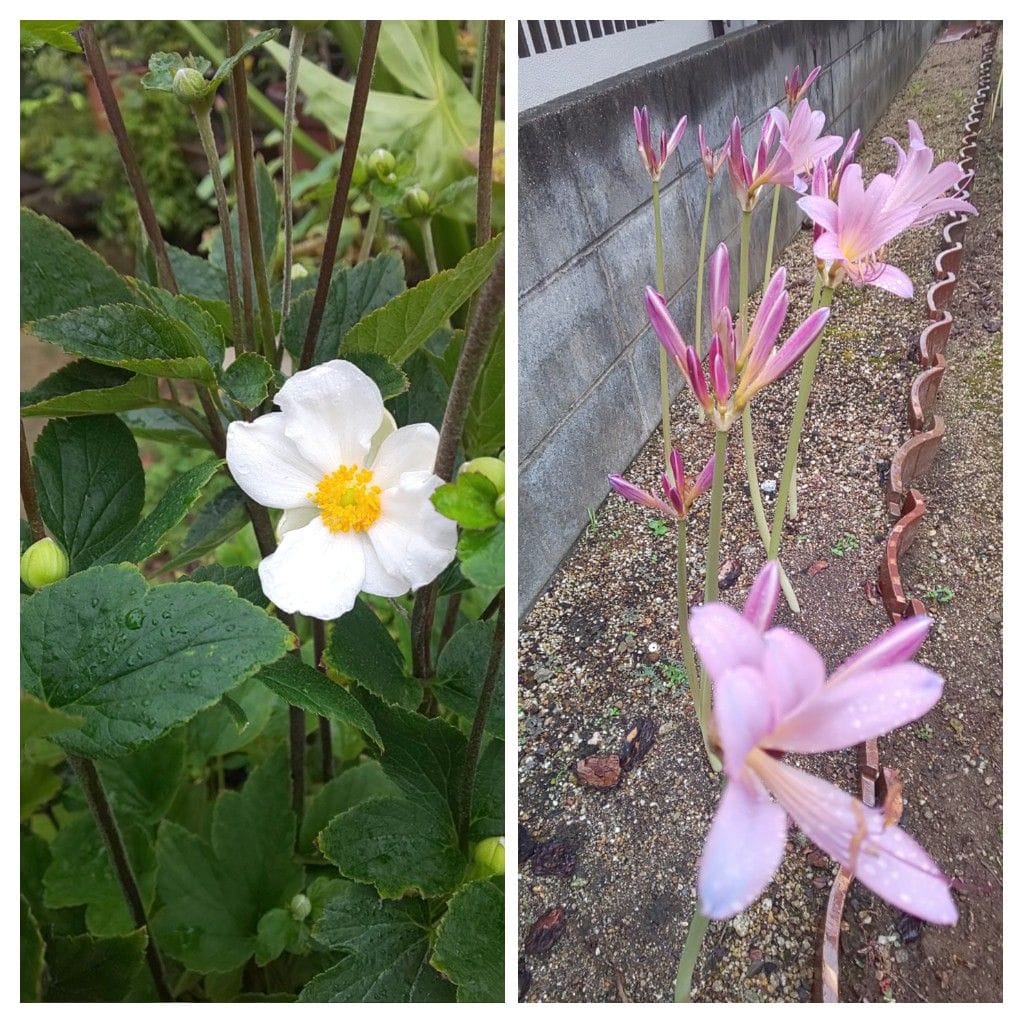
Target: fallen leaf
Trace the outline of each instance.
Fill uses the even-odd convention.
[[[621,776],[622,766],[618,755],[594,755],[578,761],[575,767],[575,772],[581,784],[600,789],[609,789],[618,786]]]
[[[817,575],[829,566],[829,562],[823,559],[814,562],[809,565],[807,569],[807,574],[812,577]]]
[[[565,907],[556,907],[548,910],[535,921],[524,944],[524,951],[529,954],[547,953],[561,936],[565,928]]]

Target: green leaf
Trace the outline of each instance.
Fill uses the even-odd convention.
[[[224,463],[218,459],[210,459],[173,478],[166,491],[150,514],[133,528],[123,539],[106,553],[105,561],[143,562],[159,550],[162,538],[181,522],[200,496],[205,486]]]
[[[477,189],[477,178],[474,174],[452,182],[439,191],[432,201],[432,214],[444,213],[448,207],[458,202],[465,196],[471,193],[475,193]]]
[[[55,797],[64,786],[61,777],[51,769],[64,759],[63,751],[48,740],[49,736],[82,723],[83,719],[53,709],[37,698],[22,691],[20,713],[20,819],[24,820]]]
[[[165,817],[184,778],[186,746],[184,729],[175,729],[154,742],[122,758],[97,761],[97,766],[117,818],[154,825]]]
[[[110,303],[133,302],[136,298],[127,283],[92,250],[77,240],[65,229],[51,220],[22,207],[20,239],[21,248],[20,271],[21,305],[21,323],[27,323],[82,307],[96,307]]]
[[[431,963],[457,985],[459,1002],[502,1002],[504,998],[504,888],[494,877],[472,882],[458,890],[449,902],[447,910],[439,925]]]
[[[468,623],[458,630],[446,644],[437,660],[435,691],[441,703],[471,722],[475,717],[495,635],[495,622],[477,620]],[[493,698],[485,724],[486,731],[497,737],[504,736],[504,666],[501,658]]]
[[[290,704],[301,708],[309,713],[344,722],[358,729],[370,738],[380,748],[383,744],[371,717],[345,687],[322,674],[296,657],[289,655],[259,670],[258,679]]]
[[[463,436],[467,460],[482,455],[497,455],[505,445],[504,424],[505,400],[504,385],[505,373],[504,344],[504,316],[502,316],[499,326],[489,346],[483,367],[470,404]]]
[[[248,523],[244,493],[234,485],[230,485],[219,492],[200,508],[195,518],[189,527],[179,553],[165,568],[175,568],[197,559],[208,553],[233,536]],[[260,603],[265,606],[265,601]]]
[[[180,292],[205,301],[226,302],[228,294],[226,274],[223,267],[169,244],[167,248],[170,263]]]
[[[381,356],[371,353],[346,352],[346,358],[374,380],[380,390],[384,400],[394,398],[408,390],[411,382],[402,370]]]
[[[72,33],[78,29],[80,21],[24,21],[20,21],[20,49],[36,50],[43,45],[50,45],[62,50],[75,53],[81,52],[81,47]]]
[[[243,408],[252,409],[260,405],[267,397],[269,384],[274,378],[274,370],[266,359],[257,353],[245,352],[238,356],[221,374],[221,385],[228,395]]]
[[[257,570],[247,566],[232,566],[209,565],[200,567],[183,579],[195,583],[210,582],[227,585],[233,588],[239,596],[260,608],[266,608],[269,602],[262,590]]]
[[[488,277],[503,243],[503,236],[499,235],[487,243],[464,256],[454,268],[441,271],[393,299],[380,309],[365,317],[344,336],[342,351],[350,349],[363,352],[375,352],[398,364],[404,362],[474,294]]]
[[[215,384],[215,372],[195,332],[184,323],[143,307],[121,304],[79,309],[61,315],[39,320],[32,325],[31,332],[40,339],[54,344],[68,352],[87,357],[97,362],[121,367],[151,376],[190,379],[209,384]]]
[[[193,971],[228,971],[242,965],[256,952],[259,923],[267,911],[283,906],[303,888],[304,870],[291,859],[296,823],[290,808],[290,785],[284,748],[278,748],[249,778],[241,792],[223,791],[215,806],[209,843],[171,822],[162,822],[157,839],[158,889],[163,905],[152,919],[152,931],[161,949]]]
[[[224,361],[226,343],[224,331],[216,318],[195,298],[185,295],[177,295],[139,281],[138,286],[152,309],[175,321],[180,321],[192,331],[207,359],[215,369],[219,369]]]
[[[428,963],[431,922],[429,907],[421,900],[409,898],[398,901],[380,901],[373,889],[349,884],[342,893],[331,900],[314,928],[313,937],[328,948],[348,953],[341,961],[309,982],[299,996],[302,1002],[413,1002],[452,1001],[453,989]]]
[[[114,412],[151,406],[160,400],[156,382],[153,378],[133,374],[129,371],[78,359],[50,375],[30,390],[21,393],[21,416],[72,416]]]
[[[281,223],[281,209],[273,179],[261,156],[255,161],[255,180],[260,222],[261,239],[265,263],[269,271],[272,266]],[[238,211],[237,207],[231,212],[230,221],[234,255],[238,280],[242,281],[241,244],[239,238]],[[222,233],[217,232],[211,245],[209,257],[211,264],[225,271],[226,265]]]
[[[203,75],[210,67],[212,63],[204,57],[191,57],[188,63],[176,52],[158,52],[151,55],[148,62],[149,72],[142,77],[141,83],[144,89],[156,91],[173,92],[173,82],[176,72],[186,67],[193,67]]]
[[[320,836],[319,842],[324,854],[346,877],[373,885],[384,898],[396,898],[413,889],[426,897],[441,896],[453,890],[462,879],[466,866],[450,816],[447,812],[402,798],[385,797],[371,799],[334,818]]]
[[[176,583],[150,588],[137,570],[124,566],[98,566],[36,592],[22,604],[23,686],[53,706],[86,719],[80,728],[57,734],[64,749],[90,757],[117,757],[132,752],[217,701],[221,695],[287,651],[292,637],[280,622],[236,595],[230,588],[209,583]]]
[[[44,878],[44,898],[50,909],[86,905],[86,924],[91,934],[101,936],[123,935],[133,929],[133,920],[113,869],[107,849],[90,812],[84,812],[74,816],[62,826],[51,847],[53,858]],[[118,823],[146,911],[152,906],[156,889],[156,863],[153,848],[145,829],[128,818],[120,817]]]
[[[367,761],[346,770],[326,783],[309,803],[300,829],[298,849],[304,855],[317,855],[316,838],[332,818],[365,800],[375,797],[400,795],[400,790],[384,774],[378,761]]]
[[[198,449],[210,449],[210,444],[206,437],[190,422],[174,410],[162,408],[132,410],[120,413],[118,417],[131,431],[138,438]]]
[[[471,813],[470,838],[474,842],[503,834],[505,829],[504,808],[504,742],[493,738],[486,745],[478,763],[475,781]]]
[[[98,938],[88,935],[74,936],[54,935],[47,946],[46,954],[49,982],[45,995],[46,1002],[119,1002],[125,1000],[142,967],[147,938],[145,930],[140,929],[129,934],[111,938]]]
[[[440,430],[449,395],[449,385],[442,372],[440,360],[423,347],[402,364],[403,371],[411,381],[410,390],[387,403],[399,426],[417,423],[431,423]]]
[[[357,599],[352,610],[334,622],[325,654],[325,663],[331,671],[356,681],[367,690],[389,703],[409,708],[416,708],[422,699],[422,686],[406,674],[403,656],[397,644],[373,611],[363,600]]]
[[[263,915],[258,924],[255,957],[257,966],[262,967],[280,957],[287,945],[296,938],[298,930],[297,923],[288,911],[282,908],[273,908]]]
[[[477,586],[487,589],[498,589],[504,585],[505,574],[504,531],[504,523],[487,530],[476,530],[463,532],[457,546],[457,552],[463,574]]]
[[[36,443],[33,454],[33,464],[37,478],[40,511],[47,528],[69,555],[70,571],[74,573],[102,559],[136,524],[143,508],[145,482],[136,444],[129,430],[113,415],[49,421]]]
[[[221,701],[197,715],[187,726],[190,763],[204,766],[209,758],[244,749],[267,729],[275,709],[284,707],[278,698],[254,677],[230,691],[231,700],[241,708],[249,724],[240,733],[235,717]]]
[[[219,66],[212,79],[213,83],[218,84],[224,81],[235,65],[247,55],[277,35],[279,30],[275,28],[258,34],[247,39],[237,52],[225,59]]]
[[[454,482],[438,487],[431,497],[434,507],[443,515],[469,529],[484,529],[495,525],[499,520],[495,512],[495,504],[498,494],[495,484],[482,473],[465,472],[459,474]]]
[[[333,270],[314,355],[314,365],[338,358],[343,338],[363,317],[380,308],[403,291],[405,284],[404,268],[400,257],[393,253],[386,253],[352,267],[337,265]],[[302,350],[316,287],[312,285],[294,299],[282,329],[283,344],[297,358]]]
[[[20,898],[21,910],[20,954],[20,1002],[37,1002],[41,999],[44,956],[44,942],[30,905],[23,894]]]
[[[81,717],[72,715],[48,706],[43,700],[23,691],[20,695],[20,741],[23,750],[31,740],[48,738],[59,732],[79,726],[85,720]]]

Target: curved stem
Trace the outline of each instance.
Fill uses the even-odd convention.
[[[712,182],[709,178],[706,190],[699,254],[696,293],[696,303],[694,341],[698,356],[702,356],[702,310],[706,253],[712,194]]]
[[[722,508],[724,485],[724,472],[728,435],[728,431],[716,430],[715,441],[715,462],[712,489],[705,583],[705,604],[715,601],[719,598],[718,575],[721,533]]]
[[[675,989],[674,1002],[690,1002],[693,973],[707,929],[709,921],[700,911],[698,907],[695,911],[690,923],[684,948],[678,967]]]
[[[770,279],[773,256],[779,206],[782,185],[775,185],[767,247],[765,267],[762,289],[762,295],[767,289]]]
[[[658,343],[664,458],[666,469],[670,468],[672,445],[671,438],[670,405],[667,354],[663,346]],[[653,207],[656,265],[656,283],[659,294],[665,296],[665,287],[663,257],[663,241],[660,202],[660,183],[656,179],[652,183],[652,203]]]
[[[115,874],[136,929],[145,929],[147,934],[146,958],[160,1001],[173,1001],[161,958],[150,927],[143,899],[120,831],[96,767],[91,760],[69,753],[67,758],[78,777],[99,832],[106,846]]]
[[[299,67],[304,41],[304,33],[300,28],[293,26],[289,46],[289,58],[286,79],[283,138],[283,197],[284,255],[281,312],[282,323],[287,316],[290,306],[292,284],[291,279],[292,260],[293,210],[292,180],[293,174],[293,142]]]
[[[432,276],[438,273],[438,265],[434,243],[431,222],[431,218],[428,216],[420,218],[419,223],[424,246],[424,250],[429,274]]]
[[[376,198],[372,198],[366,227],[356,263],[362,263],[368,259],[372,251],[373,242],[377,233],[381,210],[381,204]]]
[[[796,468],[797,456],[816,366],[823,338],[822,334],[806,353],[802,363],[800,387],[792,421],[780,489],[780,498],[776,506],[768,554],[770,560],[777,558],[780,549],[782,528],[785,515],[785,502],[781,499],[781,495],[788,493]],[[828,306],[832,302],[833,289],[826,286],[821,293],[821,305]]]
[[[233,239],[227,193],[221,171],[219,154],[213,132],[210,111],[208,106],[205,110],[193,107],[193,113],[214,186],[222,237],[232,323],[232,337],[237,351],[240,351],[240,337],[242,318]]]

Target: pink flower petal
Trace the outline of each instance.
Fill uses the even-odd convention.
[[[726,605],[719,603],[698,606],[690,611],[689,632],[699,656],[712,679],[723,675],[730,670],[744,665],[760,668],[765,650],[761,635],[754,625],[738,612]]]
[[[919,615],[902,621],[888,629],[873,641],[856,652],[839,666],[829,679],[830,686],[849,675],[887,667],[907,661],[913,657],[923,644],[933,623],[931,618],[925,615]]]
[[[646,286],[644,296],[644,303],[649,319],[657,337],[666,350],[678,364],[685,360],[685,351],[687,347],[669,312],[664,297],[651,287]]]
[[[711,919],[720,920],[731,918],[749,906],[771,880],[781,863],[785,845],[786,816],[782,808],[767,797],[759,785],[727,782],[707,836],[698,867],[698,893],[702,912]]]
[[[817,650],[802,637],[786,629],[777,627],[765,633],[766,653],[764,663],[764,674],[774,705],[773,729],[786,720],[787,716],[825,686],[826,671],[824,662]],[[766,740],[769,749],[776,749]]]
[[[763,633],[771,626],[778,604],[780,593],[780,577],[779,564],[775,559],[765,563],[759,572],[748,594],[742,613],[758,632]]]
[[[723,755],[722,759],[725,772],[732,781],[739,781],[744,775],[747,756],[773,728],[775,718],[768,680],[759,667],[740,665],[723,672],[712,674],[714,686],[713,714]]]

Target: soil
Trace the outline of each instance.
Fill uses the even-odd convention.
[[[521,626],[520,636],[519,761],[520,822],[535,839],[568,841],[576,852],[573,876],[537,876],[528,862],[520,868],[520,937],[550,907],[565,907],[565,930],[547,953],[527,956],[528,1001],[668,1001],[695,899],[694,867],[718,797],[720,779],[707,767],[677,646],[674,530],[614,495],[606,501]],[[986,110],[972,197],[982,216],[968,228],[965,259],[951,309],[955,320],[937,412],[947,420],[947,435],[929,475],[915,483],[929,501],[925,524],[903,564],[905,586],[924,601],[937,622],[920,658],[945,675],[945,696],[925,719],[880,740],[881,761],[902,773],[905,810],[902,823],[953,877],[961,922],[952,930],[917,926],[855,883],[847,897],[840,968],[841,998],[852,1001],[985,1001],[1001,999],[1002,772],[1001,767],[1001,337],[1002,303],[1001,114],[990,129]],[[874,587],[891,521],[884,504],[889,460],[908,435],[907,394],[918,367],[907,356],[926,323],[925,297],[942,226],[941,222],[904,233],[886,252],[916,283],[912,302],[872,289],[840,288],[814,386],[799,464],[799,519],[788,525],[782,553],[803,611],[798,620],[782,604],[776,621],[807,636],[832,668],[889,624]],[[782,868],[756,903],[732,921],[712,922],[694,975],[696,1001],[808,1001],[813,995],[823,913],[836,867],[793,829]],[[915,116],[939,159],[955,159],[976,85],[983,38],[933,45],[903,92],[873,129],[858,156],[868,176],[893,165],[884,135],[906,140],[906,119]],[[731,438],[721,556],[739,572],[721,599],[739,605],[764,559],[750,512],[738,424]],[[777,485],[798,377],[796,372],[757,397],[754,424],[761,482]],[[659,728],[653,748],[610,790],[582,788],[572,772],[578,758],[618,752],[628,727],[639,717],[653,717]],[[685,391],[673,406],[674,440],[688,468],[704,465],[712,440]],[[793,304],[783,337],[807,313],[813,273],[808,234],[801,234],[784,252]],[[855,792],[856,756],[847,752],[791,760]],[[622,475],[644,487],[657,488],[662,443],[658,431]],[[691,512],[689,564],[692,604],[704,575],[699,538],[707,536],[707,502]]]

